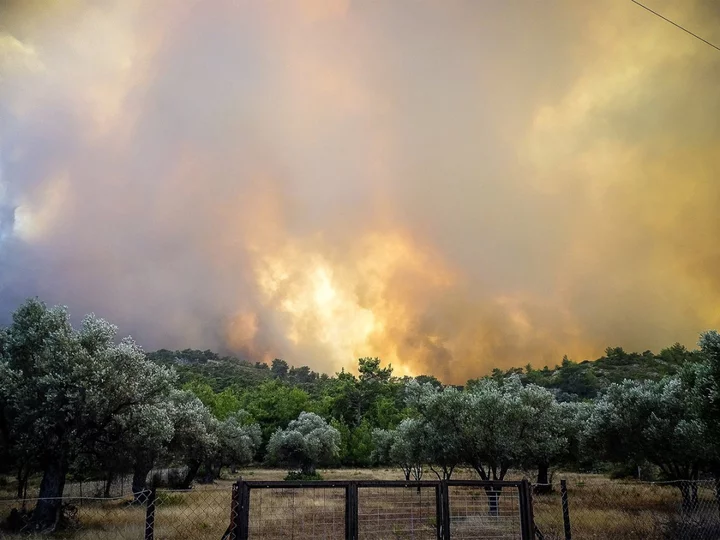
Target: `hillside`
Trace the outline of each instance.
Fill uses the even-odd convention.
[[[258,385],[272,376],[269,366],[264,363],[252,363],[230,356],[221,356],[209,350],[204,351],[188,349],[181,351],[173,351],[163,349],[147,353],[149,359],[159,364],[172,366],[178,372],[180,385],[192,382],[202,382],[209,385],[216,393],[230,387],[240,390]]]
[[[683,363],[700,359],[697,351],[690,351],[680,344],[676,344],[655,354],[648,350],[642,353],[626,352],[621,347],[607,348],[604,356],[593,361],[587,360],[578,363],[564,357],[561,363],[552,368],[546,366],[537,370],[529,364],[523,368],[517,367],[504,371],[496,368],[489,376],[498,380],[516,374],[526,383],[533,383],[556,391],[560,400],[572,400],[593,398],[604,388],[611,384],[625,379],[640,380],[658,380],[665,376],[676,374]],[[207,384],[217,393],[229,387],[238,390],[252,388],[272,378],[280,379],[291,385],[309,389],[331,379],[328,375],[316,373],[306,366],[292,367],[282,360],[274,360],[272,367],[260,362],[253,363],[230,356],[221,356],[211,351],[190,350],[172,351],[161,349],[147,354],[149,358],[158,363],[173,366],[180,375],[180,383],[199,382]],[[420,375],[418,380],[438,382],[433,376]],[[479,379],[468,380],[469,386]]]
[[[518,374],[525,383],[532,383],[556,390],[558,399],[565,400],[572,400],[593,398],[603,389],[613,383],[620,382],[626,379],[637,380],[659,380],[666,376],[676,374],[685,362],[692,362],[700,360],[699,351],[691,351],[677,343],[657,354],[647,351],[640,353],[628,353],[620,347],[610,347],[605,351],[605,355],[593,361],[587,360],[578,363],[564,357],[561,364],[551,368],[534,369],[529,363],[525,368],[515,368],[505,371],[495,369],[490,376],[496,379]]]

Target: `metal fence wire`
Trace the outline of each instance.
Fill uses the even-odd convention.
[[[498,486],[453,485],[449,487],[450,533],[452,538],[465,539],[469,540],[490,538],[508,540],[522,537],[521,510],[520,492],[516,486]]]
[[[346,489],[343,485],[322,487],[272,487],[252,489],[249,496],[248,537],[254,539],[290,538],[300,540],[345,538],[345,517]]]
[[[529,486],[528,482],[487,483],[461,480],[455,481],[395,482],[389,481],[301,482],[237,482],[232,487],[198,486],[190,490],[151,489],[136,495],[106,498],[84,497],[66,497],[61,500],[62,510],[56,533],[61,537],[83,539],[151,540],[210,539],[236,540],[281,538],[304,539],[441,539],[511,539],[528,540],[532,537]],[[32,511],[39,499],[26,499],[24,509],[20,500],[0,500],[0,516],[8,516],[0,530],[0,538],[33,538]]]
[[[430,540],[438,538],[442,518],[438,511],[440,489],[438,484],[418,483],[411,485],[393,485],[389,486],[380,482],[375,484],[369,483],[358,486],[358,537],[362,539],[405,539]]]
[[[508,539],[529,540],[532,536],[532,518],[530,488],[527,482],[460,481],[395,482],[391,481],[307,482],[241,482],[236,496],[238,518],[233,530],[239,540],[259,538],[285,538],[410,539]]]
[[[715,481],[693,481],[652,483],[630,482],[625,483],[599,479],[567,480],[564,487],[545,493],[536,493],[533,497],[533,511],[537,540],[590,540],[611,538],[621,540],[720,540],[720,493]],[[566,502],[563,512],[563,497]]]

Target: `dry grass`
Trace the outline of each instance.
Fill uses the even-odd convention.
[[[680,491],[672,487],[614,482],[600,476],[569,474],[560,476],[567,477],[573,535],[574,540],[611,538],[620,540],[663,538],[663,526],[679,515]],[[295,539],[344,538],[344,489],[338,488],[281,489],[255,489],[251,496],[251,538],[291,537]],[[359,495],[359,528],[362,537],[380,539],[435,538],[436,522],[434,488],[361,488]],[[220,539],[229,524],[232,481],[228,476],[209,486],[199,485],[189,492],[158,491],[155,519],[155,536],[157,540]],[[504,490],[501,496],[499,516],[489,516],[487,496],[482,488],[452,488],[450,494],[453,538],[519,538],[519,509],[516,491]],[[144,537],[145,508],[131,505],[127,497],[117,500],[70,502],[77,505],[81,529],[63,535],[75,539],[136,539]],[[564,538],[559,488],[554,493],[534,496],[535,522],[548,540]],[[333,469],[320,471],[326,480],[399,480],[403,478],[398,469]],[[713,492],[709,488],[699,490],[702,512],[696,515],[718,522],[718,511]],[[246,469],[237,474],[247,480],[282,480],[286,471],[267,469]],[[472,471],[460,470],[456,478],[476,478]],[[0,502],[0,513],[7,515],[11,506],[9,502]],[[696,538],[720,538],[706,534]],[[511,475],[512,480],[521,477],[521,473]],[[436,479],[430,472],[425,478]]]

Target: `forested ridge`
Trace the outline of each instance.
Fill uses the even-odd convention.
[[[450,479],[458,466],[471,469],[482,479],[503,480],[510,470],[526,471],[540,486],[549,483],[553,467],[633,475],[641,468],[646,476],[667,480],[694,480],[708,474],[720,482],[720,336],[714,330],[702,333],[695,351],[676,344],[658,352],[629,353],[618,347],[608,349],[601,359],[576,363],[566,358],[553,367],[494,370],[461,386],[445,385],[430,374],[399,378],[377,358],[359,358],[355,373],[318,374],[306,366],[295,367],[278,358],[269,365],[198,350],[144,352],[131,338],[118,339],[115,325],[89,314],[78,328],[72,326],[67,309],[29,300],[17,309],[9,326],[0,329],[0,473],[14,477],[18,497],[23,497],[30,479],[38,478],[41,499],[27,518],[35,530],[53,529],[57,523],[65,481],[87,478],[103,479],[108,487],[118,475],[133,474],[133,493],[140,494],[148,485],[152,468],[171,467],[178,471],[172,482],[175,487],[190,488],[194,482],[212,482],[224,469],[257,463],[289,469],[292,477],[317,478],[316,466],[397,466],[408,480],[429,475]],[[683,500],[688,508],[697,503],[697,493],[684,487]]]
[[[689,350],[678,342],[656,353],[650,351],[638,352],[627,352],[621,347],[608,347],[604,355],[594,360],[573,361],[566,356],[557,364],[551,367],[534,368],[532,362],[505,370],[496,368],[489,373],[467,381],[471,385],[481,378],[503,379],[517,374],[523,383],[532,383],[552,390],[561,401],[573,401],[596,397],[604,388],[627,379],[634,380],[656,380],[677,374],[686,362],[698,362],[703,358],[698,350]],[[149,359],[161,365],[172,366],[178,373],[182,384],[193,383],[209,386],[215,393],[228,389],[241,393],[245,390],[263,382],[274,379],[291,386],[302,388],[312,394],[324,387],[330,387],[340,374],[330,375],[316,372],[307,366],[296,367],[281,359],[276,359],[269,365],[263,362],[252,362],[233,356],[222,356],[212,351],[188,349],[173,351],[163,349],[146,353]],[[440,387],[443,383],[430,373],[413,378],[421,382],[428,382]],[[406,383],[411,377],[391,378],[388,382]]]

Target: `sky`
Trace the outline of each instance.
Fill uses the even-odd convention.
[[[154,1],[0,0],[0,325],[27,296],[67,306],[77,319],[90,311],[108,319],[146,348],[209,348],[261,362],[279,358],[329,373],[354,366],[358,357],[379,356],[400,374],[432,373],[447,382],[461,382],[499,367],[556,365],[565,354],[576,360],[598,358],[608,346],[657,351],[677,341],[693,348],[700,331],[720,326],[720,53],[627,0],[570,1],[432,0],[158,0]],[[715,0],[647,0],[647,5],[712,42],[720,43],[720,8]]]

